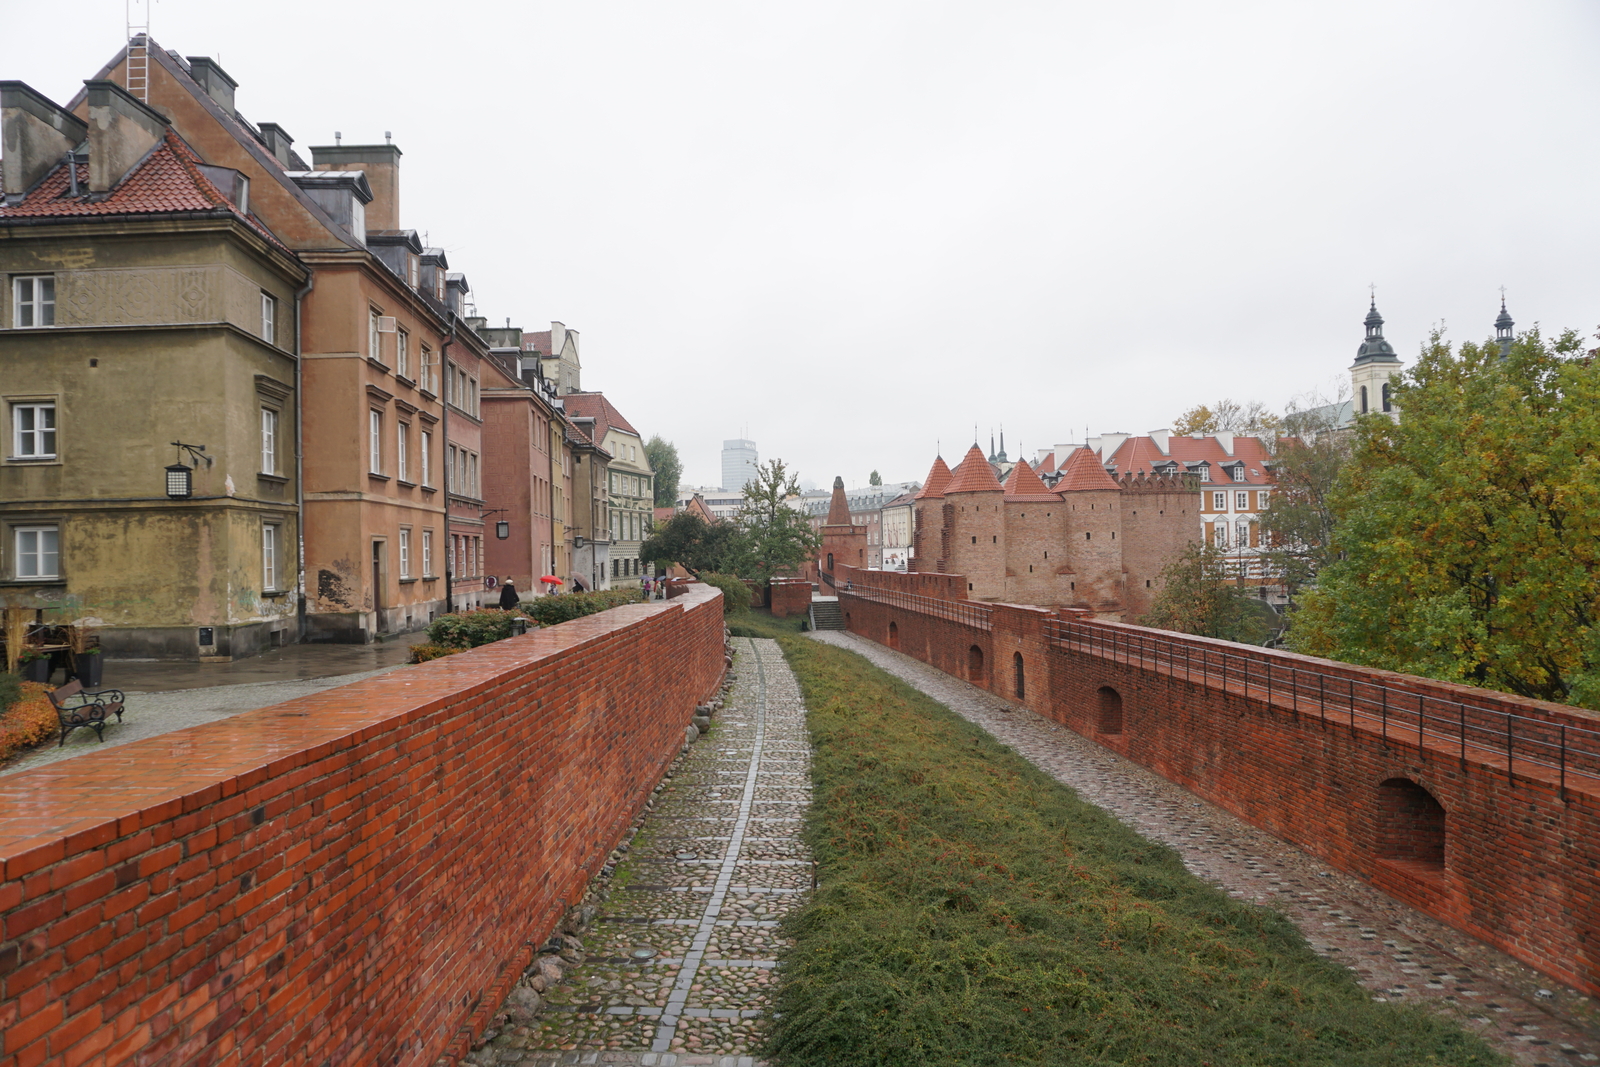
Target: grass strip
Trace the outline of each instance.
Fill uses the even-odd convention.
[[[821,868],[821,884],[808,903],[784,923],[795,944],[783,959],[774,1023],[762,1053],[784,1067],[861,1065],[1126,1064],[1196,1066],[1498,1064],[1506,1061],[1475,1036],[1421,1008],[1375,1003],[1344,969],[1315,955],[1292,924],[1274,911],[1238,902],[1186,872],[1174,850],[1147,841],[936,702],[856,655],[796,636],[779,638],[809,708],[815,794],[805,834]]]

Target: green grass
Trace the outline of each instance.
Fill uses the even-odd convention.
[[[784,1067],[865,1065],[1130,1064],[1199,1067],[1339,1065],[1498,1064],[1506,1062],[1474,1036],[1421,1009],[1374,1003],[1343,968],[1316,957],[1291,923],[1272,911],[1239,903],[1187,873],[1172,850],[1141,838],[948,710],[852,654],[794,636],[781,642],[805,693],[813,742],[815,799],[805,834],[823,872],[819,890],[784,926],[795,945],[784,957],[773,1025],[762,1053]]]
[[[772,616],[768,608],[750,608],[728,618],[727,624],[733,637],[778,638],[799,635],[801,624],[806,616],[800,615],[779,619]]]

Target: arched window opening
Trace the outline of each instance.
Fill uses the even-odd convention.
[[[900,642],[897,624],[892,620],[888,627],[887,640],[889,648],[898,650],[900,647]]]
[[[1381,858],[1407,863],[1424,869],[1442,871],[1445,867],[1447,815],[1442,806],[1426,788],[1408,778],[1392,778],[1381,783],[1378,792],[1378,853]]]
[[[830,573],[834,571],[834,555],[831,553],[827,553],[827,568]]]
[[[1120,694],[1113,688],[1107,686],[1099,688],[1097,695],[1098,699],[1098,719],[1097,728],[1099,733],[1113,735],[1121,734],[1123,730],[1123,703]]]
[[[1025,670],[1023,658],[1020,652],[1015,652],[1013,658],[1015,690],[1015,697],[1020,700],[1025,698]]]
[[[1359,390],[1359,403],[1360,413],[1368,413],[1368,390],[1366,386],[1361,386]]]
[[[968,652],[968,680],[981,685],[984,681],[984,657],[983,650],[977,645],[971,645]]]
[[[1389,413],[1392,409],[1391,402],[1391,387],[1389,383],[1384,383],[1382,387],[1382,410]]]

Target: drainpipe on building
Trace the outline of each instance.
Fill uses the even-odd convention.
[[[453,465],[448,463],[448,425],[449,421],[446,382],[448,353],[455,341],[456,333],[455,314],[447,309],[447,313],[450,317],[450,330],[448,338],[442,343],[439,362],[441,413],[441,439],[440,455],[446,466],[443,488],[445,493],[444,504],[443,548],[449,549],[452,544],[449,523],[449,499],[451,480],[454,474]],[[445,614],[454,613],[453,596],[453,580],[454,550],[446,552],[445,583]]]
[[[295,369],[295,478],[297,547],[296,614],[297,643],[305,641],[307,626],[305,575],[305,521],[303,475],[303,377],[302,300],[314,287],[314,272],[294,295],[295,331],[294,341]]]

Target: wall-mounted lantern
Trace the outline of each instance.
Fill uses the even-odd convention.
[[[509,539],[510,521],[500,520],[495,523],[495,534],[497,539]],[[480,509],[480,518],[492,514],[505,513],[509,510],[505,508],[490,508],[488,509]]]
[[[166,493],[169,499],[186,499],[192,497],[192,467],[185,465],[182,461],[182,452],[187,452],[197,467],[202,459],[209,467],[213,461],[211,457],[204,455],[205,445],[191,445],[175,440],[172,445],[180,450],[179,461],[165,468],[166,480]]]

